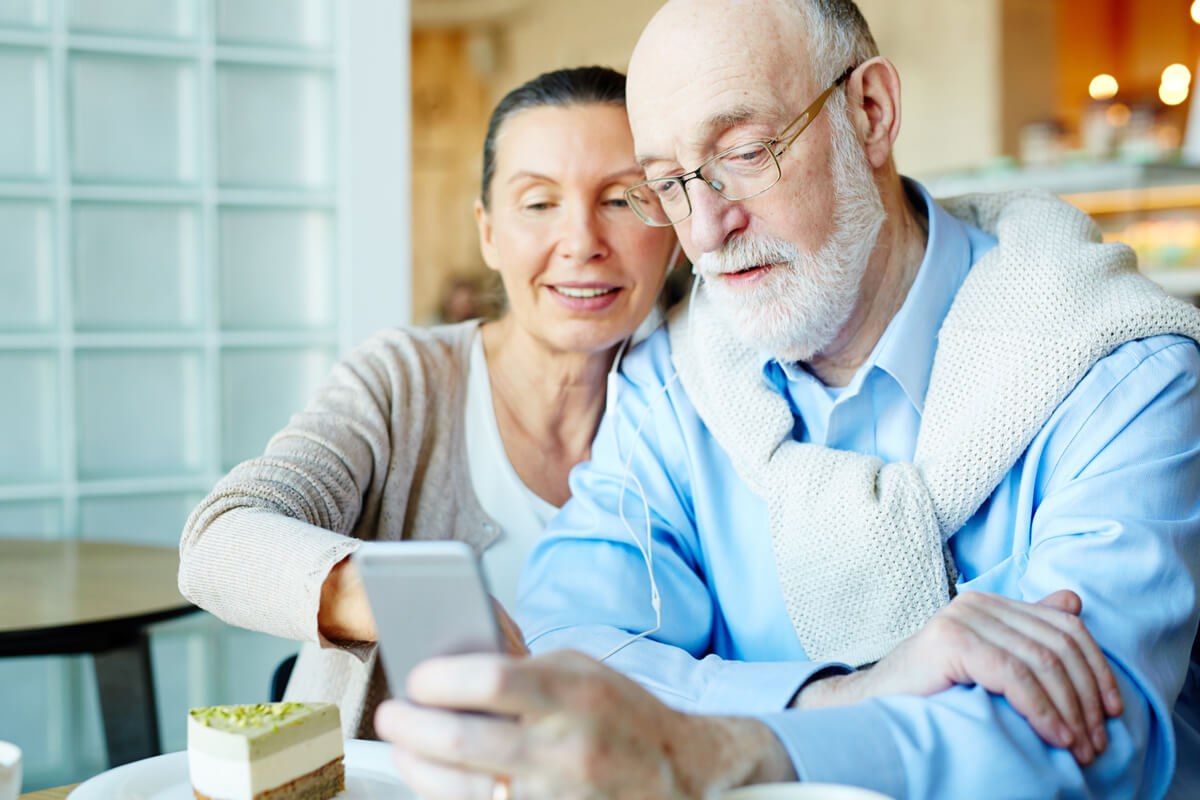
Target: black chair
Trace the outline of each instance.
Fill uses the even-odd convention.
[[[292,654],[283,660],[275,670],[271,680],[270,693],[270,702],[278,702],[282,701],[287,685],[297,661],[298,654]]]

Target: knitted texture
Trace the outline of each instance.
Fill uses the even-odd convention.
[[[305,642],[287,690],[288,699],[338,703],[346,737],[373,737],[372,711],[388,690],[373,647],[325,641],[318,633],[317,620],[322,583],[332,567],[359,547],[361,540],[460,539],[482,552],[497,535],[484,526],[492,522],[481,507],[471,485],[465,442],[465,389],[470,350],[477,322],[422,330],[387,330],[369,338],[335,368],[307,407],[268,443],[265,454],[237,465],[193,511],[181,536],[179,586],[184,597],[231,624]]]
[[[1133,252],[1120,244],[1102,244],[1095,222],[1073,207],[1043,192],[962,196],[942,203],[951,214],[998,237],[999,244],[971,268],[941,328],[913,463],[884,464],[880,458],[794,441],[794,421],[787,401],[764,380],[757,352],[728,331],[706,292],[698,293],[690,325],[686,308],[676,309],[668,323],[674,365],[694,407],[750,489],[766,501],[771,538],[785,604],[798,637],[810,659],[840,661],[858,666],[876,661],[917,630],[949,600],[957,577],[945,542],[984,503],[1054,411],[1094,363],[1127,341],[1174,332],[1200,340],[1200,310],[1167,295],[1137,272]]]

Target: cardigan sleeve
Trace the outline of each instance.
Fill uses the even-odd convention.
[[[181,537],[179,587],[185,597],[230,624],[303,641],[320,641],[316,626],[321,587],[331,568],[357,548],[361,538],[402,538],[402,528],[415,475],[428,455],[430,428],[437,428],[430,384],[440,382],[426,354],[408,335],[395,331],[369,339],[336,367],[306,408],[270,440],[263,455],[237,465],[191,513]]]

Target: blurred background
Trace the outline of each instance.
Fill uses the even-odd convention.
[[[380,326],[467,318],[496,308],[496,286],[479,258],[471,204],[478,190],[481,146],[489,108],[509,89],[547,68],[595,63],[624,68],[637,34],[661,3],[651,0],[0,0],[0,538],[105,540],[174,546],[190,509],[231,465],[257,452],[307,397],[338,355]],[[1200,2],[1165,0],[859,0],[884,53],[897,62],[904,84],[904,124],[896,155],[902,171],[926,181],[935,194],[1027,187],[1050,188],[1097,216],[1107,237],[1132,243],[1146,271],[1174,293],[1193,299],[1200,291],[1200,124],[1189,89],[1200,60]],[[27,790],[79,780],[107,767],[91,658],[79,656],[0,658],[0,735],[25,747]],[[154,629],[152,655],[164,751],[183,749],[188,706],[265,700],[273,669],[295,646],[196,614]]]

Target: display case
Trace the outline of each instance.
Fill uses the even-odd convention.
[[[1136,250],[1140,269],[1172,294],[1195,301],[1200,298],[1200,166],[1088,163],[1041,169],[1015,169],[955,174],[927,178],[922,181],[936,198],[972,192],[991,192],[1038,187],[1055,193],[1095,217],[1107,241],[1122,241]]]

